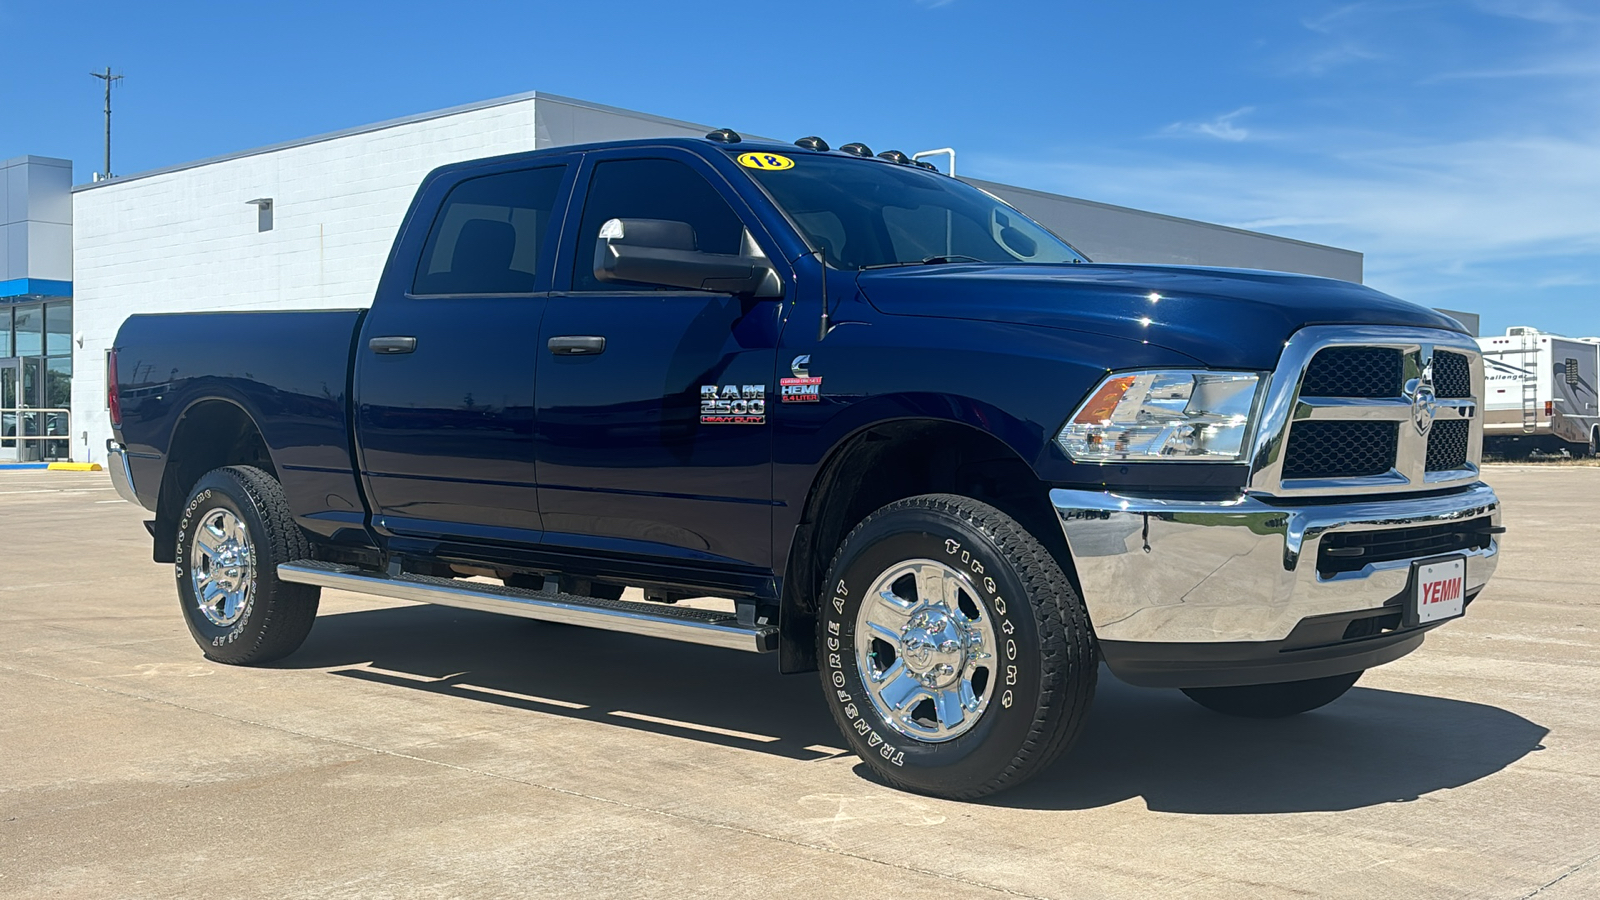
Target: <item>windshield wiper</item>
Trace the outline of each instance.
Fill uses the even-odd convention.
[[[964,255],[934,255],[915,261],[905,261],[872,265],[860,267],[865,270],[920,265],[933,265],[964,262],[971,262],[982,263],[987,261],[975,257]]]

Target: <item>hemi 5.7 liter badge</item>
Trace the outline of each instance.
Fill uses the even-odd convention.
[[[780,379],[780,395],[782,403],[819,403],[821,377],[795,377]]]
[[[764,425],[766,421],[766,385],[702,385],[700,424]]]

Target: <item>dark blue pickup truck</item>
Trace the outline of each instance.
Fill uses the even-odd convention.
[[[1500,503],[1480,477],[1483,364],[1475,343],[1453,319],[1351,283],[1260,271],[1094,264],[1003,201],[899,155],[809,138],[782,146],[719,131],[706,137],[575,146],[445,166],[426,177],[399,231],[369,310],[132,316],[120,329],[111,361],[112,469],[122,495],[153,511],[154,559],[174,565],[183,615],[208,658],[258,664],[294,652],[310,630],[323,586],[777,655],[782,672],[819,671],[827,702],[850,746],[892,785],[966,799],[1022,782],[1070,747],[1085,721],[1101,663],[1132,685],[1177,688],[1217,712],[1270,718],[1308,711],[1338,698],[1369,668],[1401,657],[1477,598],[1498,562]]]

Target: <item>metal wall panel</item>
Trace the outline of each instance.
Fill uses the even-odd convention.
[[[1004,199],[1058,234],[1096,262],[1192,265],[1276,270],[1327,277],[1360,283],[1364,274],[1362,253],[1213,224],[974,179],[963,179]]]

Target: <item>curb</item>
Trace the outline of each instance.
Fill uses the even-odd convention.
[[[52,463],[38,462],[30,463],[0,463],[0,471],[41,470],[85,472],[94,472],[105,471],[99,463],[52,462]]]

